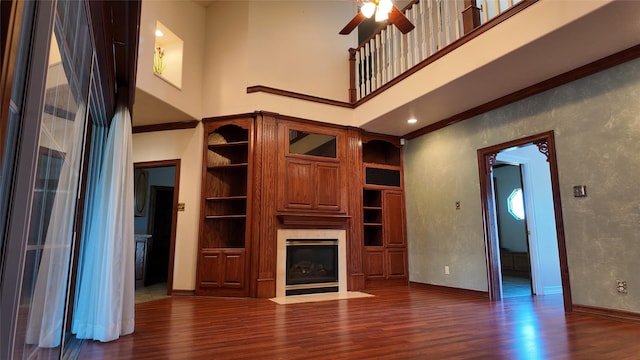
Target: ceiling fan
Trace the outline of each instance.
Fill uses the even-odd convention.
[[[404,34],[408,33],[415,28],[408,18],[393,4],[391,0],[360,0],[363,4],[358,13],[339,33],[343,35],[349,34],[362,22],[367,18],[371,18],[375,13],[375,20],[378,22],[388,20],[392,23]]]

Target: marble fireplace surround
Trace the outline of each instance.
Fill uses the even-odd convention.
[[[311,239],[337,239],[338,243],[338,285],[339,293],[347,293],[347,273],[346,230],[342,229],[278,229],[277,234],[277,254],[276,259],[277,263],[276,282],[276,297],[286,297],[286,255],[287,247],[286,240]]]

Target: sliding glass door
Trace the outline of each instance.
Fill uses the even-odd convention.
[[[24,359],[31,358],[60,358],[62,350],[74,245],[77,237],[76,222],[82,178],[84,153],[87,130],[94,49],[90,35],[86,3],[81,1],[58,1],[54,2],[37,2],[33,14],[34,24],[30,30],[34,40],[25,58],[29,73],[24,80],[24,90],[14,85],[15,91],[24,91],[24,108],[14,112],[19,119],[18,140],[16,145],[15,174],[8,178],[3,170],[3,179],[14,184],[2,189],[2,204],[10,209],[2,258],[2,282],[0,287],[2,303],[1,345],[0,358]]]

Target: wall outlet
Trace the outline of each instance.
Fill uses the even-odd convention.
[[[624,280],[616,280],[617,285],[617,289],[618,293],[622,293],[625,294],[628,292],[627,289],[627,282]]]
[[[455,204],[455,206],[456,210],[460,210],[461,208],[461,203],[460,201],[456,201]]]
[[[444,266],[444,272],[447,276],[448,274],[449,276],[450,272],[449,266]]]

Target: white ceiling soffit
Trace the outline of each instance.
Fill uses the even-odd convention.
[[[357,108],[357,116],[367,122],[359,125],[368,131],[401,136],[488,102],[626,49],[640,43],[640,1],[619,0],[611,2],[528,43],[458,77],[453,77],[436,88],[429,89],[428,80],[404,87],[417,73],[388,90]],[[552,6],[563,1],[542,0],[519,14],[490,30],[439,60],[448,65],[447,59],[454,57],[454,52],[459,51],[484,36],[495,36],[507,22],[523,16],[536,6]],[[392,101],[403,96],[411,98],[409,102],[395,100],[396,107],[382,114],[376,114],[366,109],[368,103]],[[406,120],[414,117],[419,120],[415,125],[407,124]],[[530,33],[532,28],[509,35]],[[563,2],[573,5],[579,2]],[[424,70],[436,63],[431,63]]]
[[[133,126],[150,125],[193,120],[199,120],[191,116],[136,87],[135,101],[132,113],[132,119]]]

